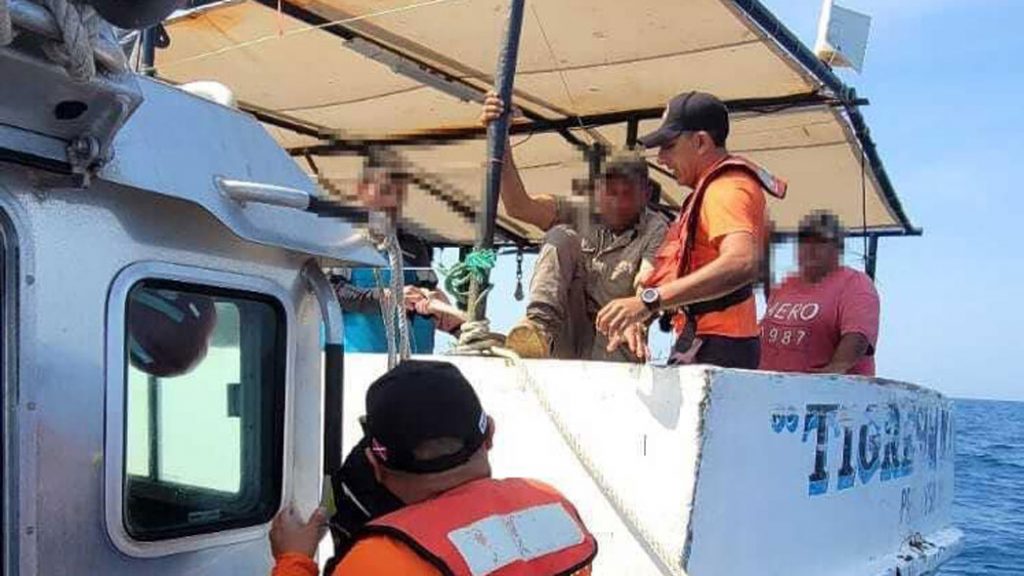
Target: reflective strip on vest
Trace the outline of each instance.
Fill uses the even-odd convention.
[[[529,561],[579,544],[584,541],[584,535],[577,523],[560,503],[532,507],[510,514],[490,516],[449,533],[448,538],[458,551],[474,576],[483,576],[494,572],[516,561]]]

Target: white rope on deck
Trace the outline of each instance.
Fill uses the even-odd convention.
[[[499,355],[509,359],[511,364],[519,369],[522,378],[561,437],[563,441],[574,455],[613,509],[633,535],[663,576],[686,576],[680,560],[662,547],[654,537],[643,525],[636,514],[626,504],[619,490],[615,489],[596,464],[578,438],[570,429],[565,421],[553,407],[545,390],[532,377],[525,364],[514,352],[507,351]]]
[[[485,318],[477,321],[468,320],[461,325],[459,338],[457,343],[448,354],[454,355],[490,355],[519,358],[510,350],[503,348],[503,338],[490,330],[489,320]]]
[[[545,390],[534,380],[522,359],[513,350],[503,347],[499,336],[491,332],[488,319],[477,321],[467,321],[462,326],[459,342],[448,354],[455,355],[495,356],[504,358],[519,371],[527,389],[532,393],[564,442],[651,560],[663,576],[686,576],[680,560],[659,544],[658,540],[643,526],[638,517],[626,504],[624,498],[605,476],[566,422],[553,407]]]

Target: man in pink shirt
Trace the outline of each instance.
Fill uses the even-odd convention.
[[[788,278],[772,291],[761,327],[761,357],[759,369],[784,372],[813,372],[875,376],[874,352],[878,334],[879,316],[879,298],[872,281],[866,274],[841,265],[844,231],[838,219],[827,211],[815,211],[804,218],[799,229],[798,252],[799,273]]]

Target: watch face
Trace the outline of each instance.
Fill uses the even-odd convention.
[[[656,289],[651,288],[647,288],[641,292],[641,300],[646,304],[652,304],[656,303],[659,299],[659,295]]]

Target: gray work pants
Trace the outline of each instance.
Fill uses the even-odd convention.
[[[606,352],[607,339],[595,331],[595,314],[604,303],[588,302],[588,295],[585,283],[586,273],[586,262],[579,234],[569,226],[560,225],[552,228],[547,232],[534,268],[530,289],[530,301],[527,307],[527,318],[540,325],[553,340],[553,357],[563,359],[586,359],[612,361],[637,361],[624,346],[611,353]]]

